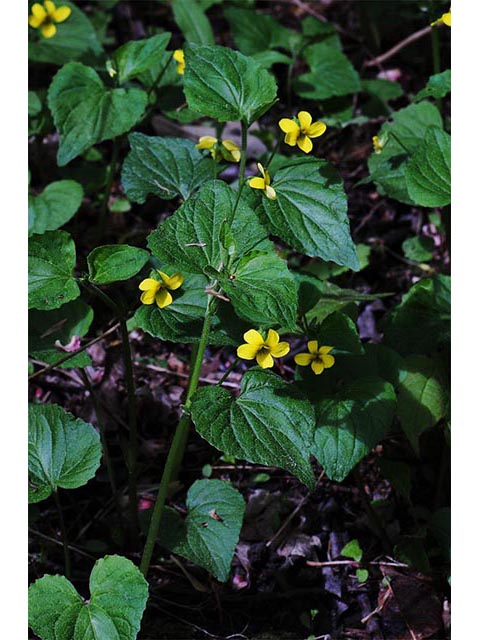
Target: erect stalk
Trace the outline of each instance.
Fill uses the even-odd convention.
[[[239,171],[239,182],[237,196],[232,212],[229,222],[231,224],[238,206],[243,188],[245,183],[245,173],[247,154],[247,136],[248,126],[246,122],[242,121],[241,124],[241,157]]]
[[[64,552],[65,574],[68,580],[71,576],[71,567],[70,554],[66,529],[63,513],[59,497],[57,491],[53,491],[53,495],[56,505],[59,517],[60,526],[63,546]]]
[[[186,445],[188,432],[190,424],[190,409],[192,398],[198,386],[204,355],[208,341],[212,319],[217,305],[217,300],[212,296],[208,303],[197,353],[190,373],[189,382],[184,408],[184,412],[178,424],[167,458],[152,515],[139,570],[146,576],[148,572],[156,540],[160,526],[166,499],[172,478],[182,461]]]
[[[272,151],[263,169],[267,169],[277,152],[281,143],[281,136],[277,141],[277,142]]]

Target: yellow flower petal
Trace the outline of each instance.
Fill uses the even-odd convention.
[[[175,290],[179,288],[183,283],[184,279],[182,273],[177,273],[170,277],[163,272],[159,271],[159,273],[166,287],[171,290]]]
[[[250,179],[248,183],[251,188],[264,190],[266,186],[265,181],[263,178],[257,177],[255,177]]]
[[[323,355],[322,358],[323,363],[325,368],[331,368],[335,363],[335,359],[333,356],[329,355]]]
[[[243,337],[246,343],[260,347],[264,345],[264,340],[262,336],[258,331],[252,329],[244,333]]]
[[[152,278],[145,278],[139,285],[139,289],[143,291],[147,291],[151,289],[159,290],[157,289],[161,287],[161,283],[156,280]]]
[[[314,123],[310,126],[306,132],[309,137],[311,138],[315,138],[320,136],[324,134],[327,128],[326,124],[320,121]]]
[[[276,193],[275,191],[271,186],[267,185],[265,189],[266,195],[268,199],[275,200],[276,198]]]
[[[259,351],[256,357],[256,360],[260,367],[266,369],[264,368],[269,368],[273,367],[274,363],[274,361],[272,357],[269,352],[263,351]]]
[[[308,136],[304,135],[300,135],[297,141],[297,144],[300,149],[306,153],[308,153],[312,150],[313,146],[313,144]]]
[[[241,344],[237,349],[237,357],[248,360],[253,360],[256,356],[258,352],[260,347],[258,345],[248,344]]]
[[[297,126],[297,130],[295,132],[291,132],[287,133],[285,137],[284,142],[290,146],[295,146],[297,142],[298,138],[300,134],[300,130]]]
[[[316,354],[318,351],[318,341],[316,340],[311,340],[313,341],[308,341],[307,344],[308,351],[312,354]]]
[[[442,15],[441,20],[446,26],[451,27],[451,11],[449,11],[449,12]]]
[[[211,136],[204,136],[200,137],[197,145],[195,145],[197,149],[210,149],[216,144],[218,140],[215,137]]]
[[[264,168],[262,164],[261,163],[257,163],[257,167],[259,172],[260,172],[263,177],[265,177],[266,173]]]
[[[42,24],[43,20],[33,15],[30,15],[28,19],[29,25],[34,28],[37,28]]]
[[[38,3],[36,3],[31,7],[32,15],[36,18],[41,22],[47,17],[47,13],[42,5]]]
[[[298,125],[295,121],[291,119],[284,118],[279,121],[279,126],[284,133],[295,133],[298,135],[300,129]]]
[[[311,353],[302,353],[295,355],[294,360],[297,365],[302,366],[309,366],[314,358]]]
[[[46,11],[50,17],[53,17],[53,15],[56,9],[54,2],[53,2],[50,0],[45,0],[44,5]]]
[[[334,347],[325,345],[320,347],[319,352],[322,356],[323,355],[330,353],[330,351],[332,351]]]
[[[312,370],[314,371],[315,375],[317,375],[321,374],[324,370],[324,363],[317,359],[312,361],[311,366]]]
[[[231,156],[234,162],[239,162],[241,157],[241,152],[237,144],[230,140],[227,139],[222,141],[223,146]]]
[[[305,132],[310,126],[312,122],[312,117],[309,112],[303,111],[302,111],[298,113],[297,117],[299,121],[301,129]]]
[[[155,294],[155,300],[157,305],[160,309],[164,308],[172,303],[173,299],[171,295],[167,289],[162,288]]]
[[[266,345],[272,349],[274,347],[278,345],[280,339],[279,334],[274,330],[269,328],[268,332],[267,337],[265,341],[265,345]]]
[[[273,357],[278,358],[284,357],[284,356],[288,354],[290,350],[290,346],[288,342],[279,342],[279,344],[273,348],[272,347],[271,353]]]
[[[57,30],[55,25],[52,23],[50,24],[46,24],[41,27],[41,31],[42,35],[46,38],[50,38],[54,36],[55,35]]]
[[[153,304],[157,292],[154,288],[147,290],[143,292],[140,298],[140,299],[142,303],[148,305]]]
[[[70,16],[72,11],[70,7],[66,6],[62,6],[55,10],[52,17],[55,22],[60,23],[64,21]]]
[[[182,63],[184,62],[184,54],[183,50],[179,49],[178,49],[174,51],[173,57],[177,62]]]

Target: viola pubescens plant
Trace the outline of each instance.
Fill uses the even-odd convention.
[[[449,404],[445,381],[448,348],[449,278],[441,273],[419,280],[384,319],[384,344],[361,341],[357,325],[358,303],[380,297],[338,287],[328,276],[365,268],[369,254],[352,240],[344,183],[337,168],[324,159],[326,144],[337,132],[332,114],[325,116],[311,100],[343,99],[361,90],[361,78],[343,53],[334,27],[314,25],[307,17],[301,33],[268,22],[270,46],[252,42],[249,29],[261,13],[229,6],[224,11],[239,50],[215,45],[207,15],[196,6],[190,19],[184,2],[174,0],[173,9],[186,41],[176,50],[168,32],[126,43],[107,54],[84,13],[72,2],[31,6],[32,54],[60,66],[43,95],[30,95],[33,134],[58,133],[57,166],[70,169],[98,162],[105,164],[99,186],[80,171],[29,194],[29,305],[32,321],[29,352],[36,367],[32,379],[55,367],[77,368],[94,402],[98,430],[55,405],[32,403],[29,421],[29,465],[31,502],[55,498],[64,536],[66,576],[43,576],[30,589],[30,626],[42,640],[76,640],[93,634],[101,640],[136,638],[148,596],[147,578],[156,544],[201,566],[222,582],[227,581],[246,506],[240,492],[227,481],[199,479],[188,489],[185,517],[165,504],[180,471],[191,427],[224,456],[283,469],[313,490],[319,474],[315,458],[331,481],[342,482],[398,422],[413,451],[418,453],[423,432],[446,421]],[[428,99],[445,97],[450,79],[436,73],[411,105],[394,112],[373,137],[370,174],[380,193],[423,208],[449,205],[449,139],[439,111]],[[179,419],[164,465],[156,469],[159,486],[153,508],[139,524],[137,486],[143,467],[139,462],[137,394],[129,333],[135,328],[160,341],[192,346],[192,359]],[[102,454],[120,524],[140,561],[139,568],[125,557],[110,555],[98,560],[90,575],[90,600],[86,603],[71,583],[69,548],[58,492],[77,488],[94,478]],[[123,442],[128,509],[119,498],[118,473],[110,459],[108,434],[103,423],[101,405],[87,368],[92,360],[79,339],[87,334],[93,321],[93,299],[110,311],[115,323],[104,335],[118,331],[122,348],[127,406],[128,441]],[[116,237],[113,223],[103,244],[107,221],[147,202],[159,206],[171,200],[171,210],[159,210],[156,227],[134,247]],[[171,121],[206,123],[205,134],[190,137],[151,135],[150,120],[156,110]],[[73,226],[61,229],[80,210],[90,209],[98,221],[98,243],[83,254]],[[202,365],[219,346],[233,357],[216,385],[200,386]],[[287,87],[279,87],[268,61],[288,65]],[[267,152],[252,152],[250,134],[257,129],[267,142]],[[222,385],[233,370],[243,374],[238,395]],[[294,81],[293,68],[299,59],[309,70]],[[332,88],[324,67],[336,70],[338,81]],[[240,140],[225,129],[228,122],[238,126]],[[66,48],[62,29],[77,35]],[[428,329],[426,339],[416,320],[419,313]],[[298,109],[287,106],[295,93]],[[382,86],[390,97],[397,89]]]

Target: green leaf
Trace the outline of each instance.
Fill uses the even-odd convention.
[[[38,234],[42,234],[46,231],[55,230],[62,226],[72,218],[79,208],[83,199],[83,188],[78,182],[71,180],[63,180],[50,183],[41,194],[37,196],[29,195],[28,211],[29,217],[29,236],[33,233]]]
[[[300,75],[294,85],[296,93],[302,97],[315,100],[321,100],[336,96],[341,96],[361,91],[361,85],[359,76],[349,60],[343,53],[326,43],[319,43],[309,46],[305,51],[305,57],[310,67],[310,72]]]
[[[74,417],[60,406],[52,404],[30,404],[29,409],[28,429],[29,441],[28,459],[29,481],[29,502],[38,502],[45,499],[59,488],[71,489],[82,486],[92,479],[100,464],[101,452],[100,437],[92,425]]]
[[[85,62],[92,62],[103,54],[103,50],[92,25],[86,15],[72,2],[62,0],[61,5],[70,7],[72,12],[68,19],[57,25],[57,31],[54,37],[47,39],[41,36],[37,30],[29,29],[30,41],[28,47],[29,60],[36,63],[48,63],[56,65],[61,65],[76,60],[81,60]]]
[[[311,451],[323,467],[329,479],[341,482],[363,457],[386,436],[394,416],[396,404],[396,397],[392,385],[380,379],[366,378],[355,381],[339,392],[332,398],[321,400],[317,406],[317,428]]]
[[[28,595],[29,625],[41,640],[136,640],[148,596],[148,584],[139,570],[129,559],[113,554],[96,561],[90,576],[90,598],[85,601],[78,593],[69,580],[60,575],[45,575],[30,586]]]
[[[213,160],[202,155],[193,142],[182,138],[153,137],[136,132],[129,135],[131,149],[124,162],[122,172],[122,184],[128,197],[135,202],[143,204],[149,194],[153,194],[162,199],[168,200],[180,196],[186,201],[205,181],[210,180],[213,173]]]
[[[405,174],[408,193],[414,204],[427,207],[440,207],[450,204],[451,198],[450,182],[451,174],[451,137],[441,129],[436,127],[429,127],[426,131],[423,144],[419,146],[407,164]]]
[[[63,231],[49,231],[42,235],[35,235],[29,238],[28,247],[29,263],[28,268],[29,274],[28,291],[29,308],[47,310],[56,308],[80,296],[80,290],[73,275],[76,259],[75,245],[70,235]]]
[[[412,487],[412,471],[410,465],[404,462],[388,459],[383,457],[378,460],[379,467],[382,474],[391,484],[396,492],[407,500],[409,500]]]
[[[447,414],[447,395],[445,389],[446,383],[443,371],[438,362],[421,355],[410,355],[405,360],[405,367],[407,371],[407,375],[400,385],[398,400],[398,414],[402,427],[415,451],[419,456],[419,437],[426,430],[432,427]]]
[[[156,66],[158,59],[162,57],[165,52],[171,37],[171,33],[162,33],[145,39],[134,41],[130,41],[118,48],[113,55],[113,60],[118,76],[118,83],[123,84],[129,80],[137,78],[149,70],[151,67]]]
[[[336,353],[364,354],[364,349],[359,337],[357,328],[354,322],[346,315],[338,311],[327,316],[317,331],[322,345],[333,346]]]
[[[293,62],[292,58],[284,54],[274,50],[267,50],[252,55],[252,59],[266,69],[270,69],[274,64],[285,64],[289,65]]]
[[[232,6],[225,9],[223,12],[230,25],[231,30],[234,41],[242,53],[249,55],[254,55],[269,49],[282,48],[290,51],[292,47],[299,39],[299,35],[282,25],[270,15],[261,13],[247,9]]]
[[[199,343],[206,310],[208,297],[205,291],[208,281],[204,276],[184,273],[185,280],[183,286],[173,293],[173,302],[164,309],[159,309],[156,304],[150,305],[142,305],[137,310],[133,319],[136,326],[157,338],[179,343]],[[250,327],[241,322],[230,312],[230,308],[221,306],[212,322],[212,329],[209,335],[209,344],[232,345],[238,345],[244,332]]]
[[[367,569],[357,569],[355,574],[357,579],[359,583],[364,583],[368,580],[369,576],[369,573]]]
[[[323,22],[312,16],[308,16],[303,19],[301,25],[304,36],[312,41],[312,45],[315,42],[320,42],[328,45],[342,52],[342,44],[337,31],[333,25],[329,23]]]
[[[446,96],[451,90],[451,70],[449,69],[443,72],[430,76],[430,77],[425,88],[418,93],[414,100],[416,102],[430,97],[436,99],[440,99]]]
[[[57,156],[58,166],[64,166],[94,144],[116,137],[130,130],[141,118],[147,104],[147,94],[141,89],[107,89],[94,69],[77,62],[72,62],[64,66],[54,77],[48,92],[48,104],[60,136],[60,142]]]
[[[203,274],[206,267],[220,268],[226,264],[227,257],[220,241],[220,235],[225,220],[231,220],[236,199],[236,193],[223,181],[215,180],[204,184],[197,193],[180,207],[175,213],[162,223],[148,236],[148,247],[159,260],[191,273]],[[235,255],[240,256],[257,247],[267,237],[267,233],[259,223],[255,214],[245,203],[239,202],[230,231],[235,244]]]
[[[226,390],[217,386],[201,389],[195,394],[192,405],[192,418],[199,434],[215,447],[225,453],[256,464],[273,465],[289,471],[296,476],[311,489],[314,484],[314,478],[309,459],[315,423],[313,407],[293,386],[286,383],[274,373],[254,369],[246,372],[242,379],[241,394],[234,400]]]
[[[390,81],[385,79],[368,79],[361,81],[362,90],[368,93],[372,96],[385,103],[400,97],[404,94],[401,85],[397,82]]]
[[[136,275],[145,265],[150,257],[149,251],[127,245],[105,245],[97,247],[87,256],[87,260],[89,273],[89,280],[96,284],[106,284],[114,282],[126,280]]]
[[[88,331],[93,320],[93,309],[79,298],[54,310],[45,312],[33,310],[29,311],[28,326],[29,330],[28,345],[28,353],[34,358],[51,365],[62,358],[65,354],[55,347],[55,343],[59,342],[65,346],[71,341],[74,336],[83,337]],[[84,351],[59,366],[63,368],[83,367],[92,363],[88,354]]]
[[[403,296],[401,304],[395,307],[383,323],[385,344],[390,346],[403,355],[416,353],[427,354],[436,352],[438,347],[448,347],[450,343],[450,276],[438,275],[431,278],[427,278],[419,281]]]
[[[236,313],[242,318],[249,321],[253,325],[279,325],[294,329],[297,312],[297,291],[295,279],[288,269],[286,261],[273,252],[269,253],[262,253],[255,251],[244,256],[237,265],[230,276],[221,281],[223,289],[229,298]]]
[[[182,32],[186,41],[206,45],[215,45],[214,35],[209,20],[200,6],[195,0],[172,0],[172,8],[176,24]]]
[[[203,479],[195,482],[188,491],[186,504],[188,512],[184,521],[176,511],[169,509],[165,513],[165,518],[159,538],[160,543],[174,553],[178,554],[203,567],[223,583],[227,581],[235,547],[238,541],[245,509],[245,503],[242,496],[230,483],[219,480],[209,480]]]
[[[352,559],[358,562],[360,562],[363,556],[363,552],[357,539],[353,539],[344,546],[340,552],[341,555]]]
[[[402,249],[407,259],[422,262],[431,260],[433,256],[432,252],[434,248],[434,241],[431,237],[423,236],[417,236],[406,239],[402,244]]]
[[[342,181],[336,170],[325,161],[312,158],[300,158],[291,161],[289,165],[283,167],[275,174],[272,185],[276,191],[277,199],[270,200],[260,195],[261,200],[258,210],[266,217],[269,230],[296,249],[312,257],[320,257],[355,270],[359,268],[355,247],[351,237],[347,212],[347,200]]]
[[[332,262],[319,259],[303,268],[305,272],[313,274],[313,275],[321,280],[327,280],[347,272],[349,268],[342,266],[340,266]],[[356,245],[356,252],[359,264],[359,270],[361,270],[368,266],[371,252],[371,248],[367,245],[361,243]]]
[[[185,61],[184,88],[188,106],[193,110],[222,122],[240,120],[250,124],[266,112],[275,101],[277,88],[274,78],[255,61],[232,49],[216,46],[189,45],[185,50]]]
[[[430,103],[424,102],[411,105],[393,114],[393,121],[384,123],[377,135],[387,141],[381,153],[372,153],[368,161],[369,170],[380,194],[389,196],[407,204],[413,204],[408,193],[405,174],[408,160],[418,147],[423,144],[426,127],[432,126],[442,128],[442,118],[437,108]]]

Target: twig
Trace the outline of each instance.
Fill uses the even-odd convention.
[[[60,359],[54,363],[45,367],[29,376],[28,381],[32,380],[38,377],[44,373],[46,373],[56,368],[65,362],[74,357],[78,354],[84,351],[94,344],[102,340],[115,331],[119,328],[119,323],[117,323],[101,335],[94,339],[89,342],[74,352],[69,353],[64,357]]]
[[[38,537],[59,546],[64,546],[62,542],[56,539],[46,535],[29,527],[28,530],[29,532]],[[69,549],[78,554],[90,559],[95,560],[98,558],[88,553],[83,551],[77,547],[70,544],[68,546]]]
[[[410,44],[430,33],[431,27],[428,25],[420,30],[411,34],[406,38],[398,43],[388,51],[372,60],[366,61],[363,66],[365,67],[369,67],[378,65],[379,66],[384,62],[393,56],[401,50]]]
[[[163,373],[174,376],[184,379],[188,379],[190,375],[181,372],[177,372],[170,369],[161,367],[154,365],[140,363],[136,361],[135,365],[140,366],[155,372]],[[239,388],[239,384],[231,382],[218,380],[213,380],[209,378],[201,377],[200,376],[199,381],[207,384],[214,385],[221,384],[233,388]]]
[[[385,566],[401,568],[409,568],[408,564],[397,562],[386,562],[382,561],[360,562],[353,560],[335,560],[333,561],[326,561],[322,562],[312,561],[306,561],[306,565],[314,567],[325,567],[336,566],[349,565],[355,567],[355,568],[361,565],[378,566]]]

